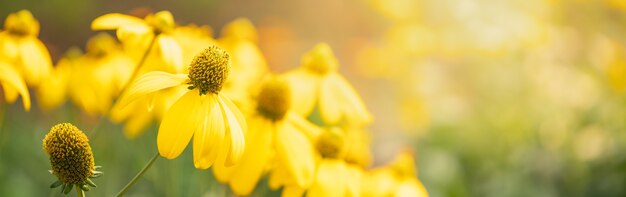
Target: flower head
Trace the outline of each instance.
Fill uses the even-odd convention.
[[[50,56],[46,47],[37,37],[39,32],[39,23],[28,10],[22,10],[11,14],[5,20],[4,30],[0,32],[0,61],[4,61],[11,64],[21,75],[29,86],[34,87],[38,86],[42,80],[46,78],[50,75],[52,68],[52,64]]]
[[[257,107],[257,111],[262,115],[274,121],[282,119],[285,115],[290,107],[290,97],[289,99],[290,92],[289,88],[287,84],[283,79],[276,78],[271,80],[270,80],[264,84],[258,96],[257,100],[258,104]]]
[[[194,58],[189,68],[189,89],[191,90],[197,88],[199,89],[200,95],[204,95],[210,92],[214,94],[218,94],[227,78],[229,73],[229,55],[223,50],[215,46],[211,46],[203,51]]]
[[[39,32],[40,27],[38,22],[28,10],[21,10],[17,12],[10,14],[6,19],[4,28],[10,33],[14,35],[33,36],[37,36]]]
[[[73,185],[85,190],[89,190],[88,185],[95,186],[89,178],[94,178],[102,173],[96,171],[93,154],[87,136],[75,126],[69,123],[61,123],[51,128],[49,132],[45,137],[43,141],[43,149],[49,154],[52,167],[51,173],[56,176],[59,180],[52,185],[56,187],[63,184],[65,193],[70,192],[65,189],[69,187],[69,191]]]
[[[199,53],[191,64],[189,74],[173,74],[157,71],[149,72],[141,76],[130,85],[127,92],[123,93],[117,104],[121,109],[129,104],[152,93],[159,92],[165,89],[187,85],[189,90],[174,102],[164,115],[160,125],[157,137],[157,143],[159,152],[164,158],[173,159],[178,157],[193,138],[194,164],[196,168],[207,169],[217,161],[220,165],[231,166],[238,162],[242,155],[245,147],[244,133],[247,129],[244,117],[235,105],[226,97],[219,93],[228,74],[229,64],[229,55],[221,49],[213,46]]]

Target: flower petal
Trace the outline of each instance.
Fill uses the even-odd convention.
[[[173,159],[179,156],[188,144],[197,128],[198,119],[198,115],[200,112],[201,104],[199,99],[197,90],[195,91],[190,91],[181,97],[168,111],[164,117],[160,125],[157,137],[157,144],[160,155],[169,159]]]
[[[309,190],[306,196],[342,197],[345,197],[347,187],[345,179],[347,175],[345,169],[343,161],[332,159],[325,159],[321,161],[318,167],[316,176],[315,181]]]
[[[52,69],[52,65],[50,56],[45,46],[42,42],[35,38],[28,37],[19,44],[20,58],[23,66],[22,70],[25,80],[28,85],[32,87],[36,87],[41,81],[46,78],[50,75]]]
[[[29,111],[31,106],[30,94],[24,81],[20,77],[19,73],[12,66],[5,63],[0,62],[0,83],[1,81],[5,92],[5,97],[9,94],[15,95],[15,93],[7,93],[10,91],[19,93],[22,97],[23,102],[23,106],[26,111]]]
[[[91,25],[92,30],[107,30],[116,29],[122,26],[130,25],[143,24],[145,23],[139,18],[133,16],[117,13],[110,13],[101,16],[93,20],[93,21]]]
[[[310,141],[315,141],[323,132],[323,130],[316,125],[310,122],[304,118],[298,115],[292,111],[288,111],[287,114],[286,119],[292,123],[296,128],[308,137]]]
[[[315,168],[315,164],[313,147],[310,140],[289,122],[282,122],[278,127],[276,138],[276,149],[277,157],[284,163],[289,174],[293,177],[296,185],[303,188],[307,188],[311,184]]]
[[[140,77],[131,84],[127,91],[123,93],[118,102],[117,105],[122,108],[139,98],[144,96],[150,93],[171,87],[184,84],[187,80],[187,76],[183,74],[172,74],[160,71],[153,71],[145,74]]]
[[[160,49],[161,56],[167,65],[173,68],[173,72],[180,73],[184,71],[183,56],[183,51],[181,47],[178,43],[173,37],[165,35],[161,35],[156,39]]]
[[[333,81],[330,83],[335,84],[334,94],[338,95],[342,99],[346,117],[350,121],[359,124],[366,124],[371,122],[373,118],[369,111],[367,109],[364,103],[356,91],[349,83],[345,78],[338,74],[335,73],[328,76],[328,80]]]
[[[268,165],[270,161],[273,149],[272,143],[273,133],[274,131],[270,121],[264,120],[266,121],[257,121],[260,123],[251,128],[256,129],[254,137],[249,139],[248,144],[245,149],[244,155],[242,157],[240,162],[236,165],[236,169],[233,171],[232,178],[230,181],[230,185],[234,193],[239,196],[248,196],[254,189]]]
[[[201,121],[197,123],[194,139],[193,148],[194,166],[199,169],[207,169],[215,162],[219,154],[224,151],[228,151],[222,148],[225,140],[225,133],[226,127],[224,124],[224,118],[216,95],[209,94],[202,96],[201,102],[198,113],[194,115]],[[198,93],[198,89],[191,92]],[[193,95],[197,97],[199,95]]]
[[[307,72],[300,69],[296,69],[285,74],[285,79],[289,82],[291,95],[291,109],[300,115],[306,117],[312,112],[318,98],[319,77]]]
[[[321,83],[319,106],[321,116],[325,123],[329,125],[335,125],[341,120],[343,113],[343,107],[341,101],[340,96],[343,96],[340,94],[336,94],[337,91],[333,80],[329,80],[329,78],[324,78]]]
[[[232,108],[224,102],[230,102],[226,97],[219,95],[218,100],[222,110],[222,114],[226,121],[224,122],[226,125],[227,136],[226,138],[229,142],[228,153],[228,157],[226,158],[225,165],[230,166],[236,164],[243,154],[245,149],[245,141],[242,124],[245,126],[245,120],[239,119],[234,113],[240,113],[237,107]]]

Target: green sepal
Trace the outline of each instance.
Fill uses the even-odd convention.
[[[67,184],[63,183],[61,188],[61,192],[62,194],[67,186]]]
[[[86,184],[88,184],[88,185],[93,187],[97,187],[97,186],[93,181],[88,178],[87,180],[86,178]]]
[[[89,191],[90,189],[90,187],[89,186],[85,184],[86,185],[80,185],[80,189],[84,191]]]
[[[63,193],[66,194],[70,193],[73,188],[73,184],[67,184],[67,187],[64,188]]]
[[[64,184],[63,183],[63,182],[59,180],[56,181],[50,185],[50,188],[56,188]]]

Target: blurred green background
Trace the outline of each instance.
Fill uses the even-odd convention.
[[[369,129],[373,137],[374,167],[390,160],[400,148],[408,145],[416,150],[419,178],[432,196],[626,196],[626,50],[626,5],[618,0],[583,1],[533,0],[446,0],[290,1],[282,0],[260,1],[170,1],[154,0],[44,1],[24,0],[0,2],[0,17],[22,9],[29,9],[41,24],[40,38],[46,44],[55,62],[70,46],[84,47],[86,40],[95,33],[89,29],[91,20],[105,13],[139,13],[149,11],[170,10],[179,24],[197,23],[211,26],[216,37],[223,25],[238,17],[247,17],[255,24],[259,33],[259,46],[264,53],[272,70],[280,72],[296,67],[303,53],[320,41],[328,42],[334,49],[341,64],[341,71],[357,89],[376,119]],[[105,121],[98,125],[98,117],[88,117],[69,103],[54,112],[41,112],[35,105],[31,112],[24,112],[20,104],[1,105],[4,114],[0,131],[0,196],[62,196],[59,191],[47,188],[56,179],[46,171],[50,168],[47,156],[41,148],[41,141],[52,125],[61,122],[71,122],[89,134],[97,165],[103,165],[104,176],[95,180],[99,187],[87,193],[88,196],[113,196],[156,152],[156,127],[133,141],[123,137],[120,126]],[[126,196],[229,196],[228,189],[212,181],[211,172],[193,169],[190,149],[173,161],[161,159]],[[253,195],[277,195],[262,184]],[[90,133],[97,126],[97,132]]]

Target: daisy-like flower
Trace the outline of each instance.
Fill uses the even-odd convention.
[[[317,104],[323,122],[327,125],[336,125],[345,120],[353,124],[359,125],[366,124],[372,121],[372,117],[359,96],[352,86],[338,72],[338,62],[328,44],[322,43],[317,45],[307,54],[302,58],[302,65],[298,68],[285,74],[287,79],[292,87],[292,101],[300,103],[294,107],[294,110],[302,116],[310,116]]]
[[[419,180],[417,179],[414,159],[412,151],[405,149],[397,155],[395,159],[383,166],[374,169],[366,173],[363,177],[363,183],[362,192],[363,196],[408,196],[425,197],[429,196],[428,192]]]
[[[66,194],[70,192],[75,185],[78,190],[88,191],[92,187],[97,187],[90,178],[97,178],[103,173],[96,170],[100,167],[94,165],[94,157],[87,137],[83,132],[73,125],[69,123],[63,123],[53,126],[43,140],[43,149],[49,154],[52,170],[49,171],[59,179],[51,185],[51,189],[62,185],[62,192]]]
[[[233,67],[233,73],[225,85],[224,90],[227,95],[234,100],[245,102],[249,94],[248,92],[251,88],[258,87],[258,83],[268,71],[267,63],[261,51],[256,44],[257,38],[257,34],[256,30],[250,21],[244,18],[239,18],[226,25],[222,30],[222,36],[219,40],[219,44],[232,55]]]
[[[360,196],[362,172],[361,168],[347,163],[343,158],[346,154],[347,151],[346,146],[347,144],[345,136],[341,130],[337,128],[331,128],[322,133],[316,141],[316,148],[321,157],[318,163],[313,184],[311,186],[306,192],[307,196],[334,196],[338,197],[349,196]]]
[[[113,37],[106,33],[99,33],[88,40],[86,47],[86,54],[80,58],[78,63],[73,65],[72,69],[72,73],[69,79],[69,95],[74,103],[90,115],[105,114],[111,107],[113,98],[117,97],[128,82],[135,66],[135,61],[122,51],[120,45]]]
[[[29,112],[31,106],[30,95],[25,82],[24,81],[17,70],[7,63],[0,61],[0,85],[4,91],[5,101],[10,104],[15,102],[19,96],[21,96],[24,109]]]
[[[213,168],[214,173],[219,181],[228,183],[236,195],[247,196],[253,191],[259,180],[272,165],[280,165],[284,171],[283,182],[273,185],[274,190],[283,185],[292,185],[298,188],[308,188],[312,181],[315,168],[314,151],[308,135],[314,135],[317,129],[311,124],[290,110],[289,87],[283,79],[271,77],[262,84],[260,92],[255,98],[256,104],[251,113],[249,120],[250,127],[246,135],[248,142],[241,162],[233,167],[227,168],[217,166]]]
[[[65,101],[67,97],[68,93],[68,86],[71,74],[73,70],[80,62],[80,58],[83,54],[81,50],[77,48],[72,48],[65,53],[65,55],[59,61],[52,72],[47,78],[43,79],[43,81],[37,89],[37,100],[41,109],[47,111],[55,109],[62,105]]]
[[[42,79],[46,78],[50,73],[52,69],[52,64],[50,56],[45,46],[37,37],[39,33],[39,23],[28,10],[22,10],[11,14],[5,19],[4,28],[0,33],[0,59],[14,66],[20,72],[28,86],[35,87],[39,85]]]
[[[183,52],[181,47],[177,41],[171,36],[176,27],[172,14],[168,11],[161,11],[147,16],[143,20],[137,17],[116,13],[106,14],[97,18],[92,22],[91,26],[93,30],[117,30],[116,34],[118,38],[126,47],[135,48],[140,45],[140,54],[144,54],[146,50],[151,50],[153,43],[158,49],[158,55],[169,68],[163,69],[176,73],[182,72],[184,68],[183,61]],[[125,50],[134,51],[129,49]]]
[[[243,154],[245,146],[244,133],[246,129],[246,123],[244,117],[235,105],[226,97],[219,93],[229,73],[230,68],[229,61],[229,55],[223,50],[215,46],[210,46],[195,57],[189,67],[189,75],[179,74],[174,74],[158,71],[149,72],[138,78],[120,98],[119,105],[122,107],[140,98],[157,91],[178,86],[188,86],[188,91],[174,103],[164,116],[159,128],[157,139],[158,148],[160,155],[168,159],[173,159],[179,156],[193,137],[193,155],[195,168],[206,169],[219,160],[219,165],[231,166],[237,163]]]

